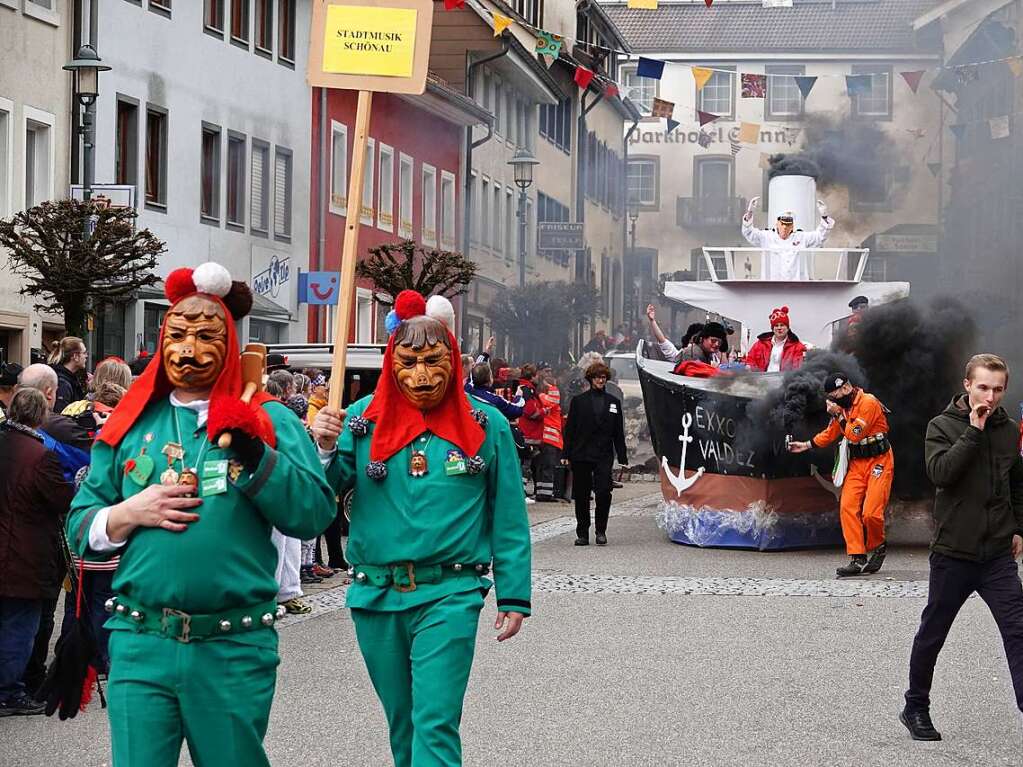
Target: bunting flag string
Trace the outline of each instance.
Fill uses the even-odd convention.
[[[698,137],[698,143],[701,148],[709,148],[713,142],[713,138],[711,134],[701,130]]]
[[[664,61],[640,57],[638,63],[636,73],[638,77],[644,77],[656,80],[661,80],[665,66]]]
[[[496,13],[493,15],[494,27],[494,35],[495,37],[499,36],[509,27],[514,23],[514,19]]]
[[[627,0],[627,7],[631,9],[636,9],[655,10],[658,6],[658,0]]]
[[[662,79],[666,64],[689,68],[693,73],[699,92],[716,73],[741,76],[743,98],[765,98],[770,77],[794,80],[805,101],[820,77],[845,77],[848,96],[869,94],[873,88],[874,74],[849,75],[831,74],[816,76],[798,76],[776,73],[738,73],[733,69],[717,68],[680,62],[668,62],[647,57],[639,57],[636,76],[658,80]],[[548,68],[559,58],[565,41],[580,44],[586,48],[629,57],[629,52],[579,39],[558,35],[525,22],[473,5],[474,10],[492,21],[495,38],[516,24],[535,34],[535,49]],[[982,66],[1001,64],[1007,65],[1015,77],[1023,77],[1023,56],[1017,54],[999,58],[934,67],[930,69],[899,72],[913,93],[917,93],[924,75],[928,72],[954,71],[958,83],[964,86],[979,80]],[[574,62],[565,62],[570,66],[585,71],[580,77],[587,87],[595,83],[608,99],[621,95],[620,86],[608,77],[591,71]],[[658,8],[658,0],[626,0],[631,7],[654,9]],[[465,8],[465,0],[444,0],[445,10],[456,10]],[[764,7],[790,7],[790,0],[764,0]],[[720,117],[708,113],[697,111],[701,126]],[[968,123],[960,123],[949,128],[958,136]],[[705,0],[706,7],[711,8],[713,0]]]
[[[925,71],[923,70],[919,70],[915,71],[906,71],[900,73],[903,78],[909,86],[915,95],[918,91],[919,86]]]
[[[942,168],[942,164],[938,162],[932,162],[927,164],[927,166],[932,175],[937,178]]]
[[[993,118],[989,121],[989,126],[992,140],[998,140],[1009,137],[1011,133],[1010,116],[1004,116]]]
[[[742,149],[741,143],[735,140],[731,140],[730,143],[731,153],[734,158],[739,154]]]
[[[795,78],[796,84],[801,93],[804,100],[807,99],[817,80],[817,76],[796,76]]]
[[[720,119],[720,116],[707,112],[701,110],[697,110],[697,116],[701,127]]]
[[[651,110],[651,116],[656,117],[673,118],[675,104],[671,102],[654,97]]]
[[[667,133],[670,134],[681,125],[681,121],[677,121],[670,117],[667,117]]]
[[[741,73],[741,98],[766,98],[767,80],[766,75],[760,74]]]
[[[692,72],[698,92],[702,90],[714,73],[711,69],[703,67],[693,67]]]
[[[845,75],[847,92],[850,97],[864,95],[869,95],[873,86],[873,76],[869,74],[863,75]]]
[[[761,124],[741,121],[738,138],[739,142],[748,144],[757,145],[759,144]]]
[[[594,78],[595,74],[594,72],[581,66],[576,68],[574,80],[578,87],[584,90],[587,89]]]

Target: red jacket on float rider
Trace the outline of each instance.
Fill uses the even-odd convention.
[[[804,356],[807,348],[791,330],[787,305],[773,311],[769,318],[772,331],[760,334],[757,341],[750,349],[746,358],[746,364],[752,370],[763,372],[785,372],[797,369],[802,366]],[[785,332],[784,343],[776,343],[775,331],[782,333],[782,325]]]

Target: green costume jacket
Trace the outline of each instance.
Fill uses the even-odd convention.
[[[449,473],[446,463],[457,454],[465,459],[455,445],[427,431],[386,461],[387,477],[376,481],[366,475],[374,423],[364,436],[356,436],[349,427],[352,417],[361,416],[372,400],[372,395],[350,405],[336,454],[327,465],[327,479],[340,495],[354,486],[347,559],[354,567],[412,562],[418,566],[462,564],[469,571],[473,565],[492,563],[498,609],[530,615],[531,567],[531,544],[519,461],[508,422],[498,410],[486,404],[473,402],[473,406],[487,415],[486,438],[478,453],[487,465],[481,473]],[[347,606],[384,611],[403,610],[456,593],[477,589],[488,590],[492,583],[473,572],[447,576],[435,583],[419,584],[414,591],[403,593],[391,588],[356,582],[348,589]],[[429,470],[424,477],[412,477],[408,471],[412,448],[425,452]]]
[[[113,581],[113,590],[123,598],[155,609],[170,608],[196,614],[211,614],[273,601],[279,591],[275,576],[277,553],[270,536],[273,526],[287,535],[303,539],[314,538],[329,525],[337,510],[334,494],[327,485],[316,450],[300,420],[284,404],[273,402],[263,405],[276,430],[276,450],[267,446],[260,464],[251,475],[244,468],[234,481],[228,475],[223,493],[200,492],[203,502],[196,510],[200,518],[181,533],[155,528],[136,528],[124,546],[113,552],[93,552],[89,547],[89,530],[96,513],[160,482],[160,474],[168,468],[168,457],[162,451],[166,444],[179,442],[179,430],[187,465],[199,468],[200,486],[205,476],[216,476],[233,453],[208,442],[205,427],[198,429],[196,412],[186,407],[174,407],[167,398],[150,404],[116,448],[102,442],[94,443],[89,476],[74,498],[67,523],[67,540],[76,555],[98,561],[120,553],[120,563]],[[215,638],[276,648],[276,632],[258,630]],[[126,469],[149,463],[137,460],[143,453],[152,459],[153,468],[144,479],[137,468],[133,474]],[[130,620],[114,615],[107,628],[133,630]]]

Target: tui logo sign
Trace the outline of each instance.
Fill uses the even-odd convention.
[[[298,303],[306,303],[310,305],[338,305],[340,278],[339,272],[323,271],[316,272],[303,272],[299,273],[298,294]]]

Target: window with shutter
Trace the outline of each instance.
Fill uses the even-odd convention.
[[[347,126],[335,121],[331,121],[332,128],[330,198],[330,212],[343,216],[347,216],[347,194],[348,176],[347,172],[348,160]]]
[[[268,229],[268,163],[269,147],[263,142],[258,142],[254,139],[252,143],[250,208],[251,224],[251,230],[258,233],[266,234]]]
[[[275,151],[274,180],[274,236],[279,239],[290,239],[291,234],[292,216],[291,206],[292,202],[292,191],[291,187],[292,177],[291,163],[292,157],[290,150],[277,147]]]

